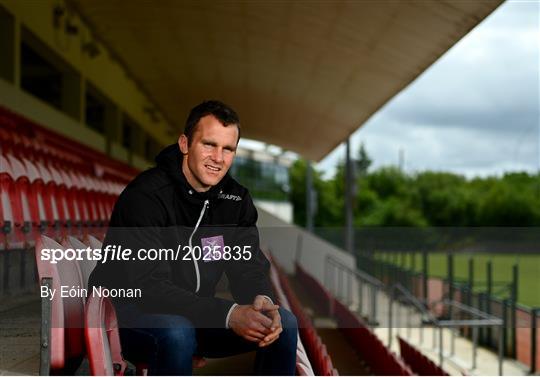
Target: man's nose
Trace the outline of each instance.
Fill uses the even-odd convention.
[[[212,159],[216,162],[217,162],[221,163],[223,160],[223,149],[218,147],[219,148],[214,148],[213,154],[212,155]]]

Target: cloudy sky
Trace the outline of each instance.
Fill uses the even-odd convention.
[[[479,175],[483,176],[518,170],[537,171],[540,166],[540,124],[539,101],[540,83],[539,79],[540,63],[540,1],[512,1],[503,4],[471,32],[454,46],[414,82],[381,109],[352,136],[353,153],[356,153],[359,143],[363,142],[374,162],[373,167],[398,164],[400,151],[404,157],[403,168],[410,172],[426,170],[440,170],[456,172],[470,177]],[[344,154],[344,147],[339,147],[318,164],[319,168],[330,171]]]

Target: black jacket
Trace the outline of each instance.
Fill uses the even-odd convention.
[[[110,244],[133,250],[131,260],[119,261],[110,259],[105,263],[98,263],[90,278],[90,285],[111,288],[139,288],[142,292],[142,298],[114,299],[118,302],[134,302],[145,312],[182,315],[191,320],[195,326],[224,328],[227,314],[234,302],[214,297],[216,284],[225,272],[236,303],[250,304],[258,293],[273,298],[269,277],[269,262],[260,250],[258,232],[255,226],[258,215],[248,191],[227,174],[218,185],[203,193],[196,192],[187,182],[181,170],[182,158],[178,145],[174,144],[164,149],[156,158],[157,166],[141,173],[122,192],[115,205],[102,251]],[[193,247],[200,246],[203,238],[222,236],[224,244],[234,249],[233,254],[236,259],[207,261],[198,260],[196,266],[192,254],[190,260],[183,260],[188,250],[190,235]],[[136,251],[140,249],[169,249],[173,252],[167,260],[140,260]],[[194,251],[196,258],[211,257],[205,250],[201,255]],[[238,254],[238,246],[251,253]],[[194,231],[200,217],[200,224]],[[202,214],[206,200],[207,206]]]

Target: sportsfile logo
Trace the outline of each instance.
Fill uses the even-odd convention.
[[[223,199],[237,201],[241,201],[242,199],[241,197],[236,195],[230,194],[224,194],[222,193],[218,195],[218,196],[219,199]]]

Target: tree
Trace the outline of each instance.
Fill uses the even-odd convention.
[[[368,155],[366,151],[363,143],[361,143],[359,148],[358,155],[357,159],[355,160],[356,172],[357,176],[360,177],[364,176],[367,174],[368,170],[372,163],[372,161]]]

